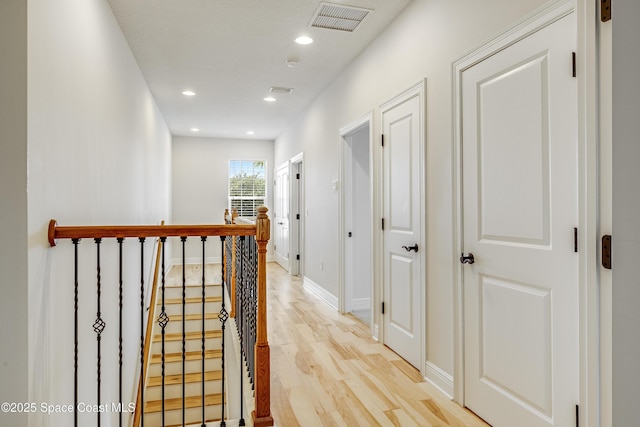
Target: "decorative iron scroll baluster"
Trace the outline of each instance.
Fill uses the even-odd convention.
[[[257,276],[257,248],[254,236],[248,236],[248,246],[245,250],[245,255],[247,258],[245,261],[245,267],[247,278],[246,282],[249,289],[249,300],[250,326],[249,331],[250,335],[249,344],[250,349],[249,352],[251,369],[252,373],[255,373],[255,351],[254,351],[256,340],[257,318],[257,284],[256,280]]]
[[[237,283],[237,295],[238,305],[240,312],[240,320],[238,326],[244,360],[246,361],[248,373],[253,389],[254,385],[255,361],[255,353],[254,349],[256,341],[257,299],[257,246],[254,236],[249,236],[246,238],[240,235],[238,244],[236,258],[238,275],[236,279]]]
[[[229,315],[225,306],[225,300],[224,296],[225,288],[225,283],[223,279],[221,289],[222,287],[222,307],[220,307],[220,312],[217,317],[222,325],[222,374],[221,378],[222,390],[222,415],[220,418],[220,427],[225,427],[227,424],[225,420],[224,408],[226,395],[224,379],[225,379],[225,363],[224,332]],[[224,246],[225,236],[220,236],[220,241],[223,252],[224,250]]]
[[[237,309],[238,302],[236,300],[235,290],[237,288],[234,282],[233,271],[233,260],[234,258],[233,247],[236,237],[230,235],[229,238],[225,240],[225,245],[226,249],[224,253],[225,255],[224,259],[226,271],[224,279],[226,280],[227,286],[229,292],[229,296],[231,300],[230,317],[235,317]]]
[[[186,321],[185,323],[186,315],[186,244],[187,236],[181,236],[182,248],[182,425],[186,425],[186,414],[185,410],[186,396],[186,386],[185,382],[186,370]]]
[[[221,416],[220,427],[226,427],[225,416],[225,342],[225,332],[226,322],[229,316],[226,310],[224,294],[225,290],[225,284],[223,279],[222,288],[222,302],[220,311],[218,317],[221,323],[221,348],[222,346],[221,363],[222,370],[221,377]],[[221,236],[221,248],[224,252],[225,236]],[[222,275],[224,278],[224,271]]]
[[[119,253],[119,291],[118,295],[119,307],[119,364],[118,401],[121,406],[123,401],[122,397],[123,363],[123,244],[124,238],[117,238]],[[122,427],[123,423],[122,417],[123,415],[121,410],[119,413],[119,427]]]
[[[236,306],[240,306],[239,311],[237,307],[236,310],[236,320],[239,320],[239,325],[237,325],[241,346],[242,344],[242,330],[244,323],[244,318],[243,311],[241,307],[242,286],[238,286],[236,283],[236,292],[238,296],[236,298]],[[242,357],[240,359],[240,413],[239,426],[245,426],[244,411],[244,381]]]
[[[206,392],[205,383],[205,310],[206,301],[205,278],[205,249],[207,237],[205,236],[201,236],[202,246],[202,323],[201,349],[202,359],[201,363],[202,379],[202,423],[201,427],[206,427],[205,408],[205,390]]]
[[[94,239],[96,246],[97,294],[97,317],[93,325],[93,328],[97,335],[97,403],[99,407],[101,403],[101,335],[105,327],[105,323],[101,315],[101,271],[100,250],[101,238],[96,238]],[[99,411],[97,414],[97,426],[100,427],[101,423],[101,415]]]
[[[78,278],[78,245],[81,239],[73,238],[72,242],[74,246],[74,427],[78,427],[78,349],[79,345],[78,336],[78,314],[79,304],[78,291],[79,287]]]
[[[253,383],[252,374],[249,365],[247,342],[247,338],[248,334],[246,329],[248,324],[246,315],[247,311],[246,297],[245,278],[243,264],[244,260],[243,255],[243,251],[245,239],[244,236],[238,236],[236,244],[236,270],[239,274],[236,274],[236,287],[239,291],[238,298],[238,303],[240,310],[240,315],[241,321],[239,326],[240,344],[243,358],[246,364],[250,381]]]
[[[145,314],[144,283],[144,247],[145,237],[139,237],[140,247],[140,367],[141,365],[140,374],[140,403],[142,406],[140,422],[140,426],[144,427],[144,404],[145,364],[144,353],[145,329],[144,320]]]
[[[165,339],[166,327],[169,321],[169,318],[166,312],[165,301],[165,287],[166,283],[165,260],[165,247],[166,237],[161,237],[160,239],[162,247],[161,254],[161,312],[158,318],[158,321],[161,328],[161,374],[162,380],[161,393],[162,395],[161,410],[162,425],[165,426],[165,375],[166,377],[165,368],[165,357],[166,353],[165,346]]]

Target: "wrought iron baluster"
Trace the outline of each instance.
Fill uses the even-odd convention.
[[[186,321],[185,323],[186,315],[186,244],[187,236],[181,236],[182,248],[182,421],[183,427],[186,423],[186,414],[185,410],[186,396],[186,385],[185,381],[186,369]]]
[[[119,253],[119,295],[118,299],[119,303],[119,364],[118,401],[121,406],[124,399],[122,399],[123,367],[123,246],[124,238],[117,238]],[[122,427],[123,423],[122,415],[122,410],[119,411],[119,427]]]
[[[240,290],[240,298],[241,314],[240,339],[242,354],[242,358],[247,364],[247,368],[248,370],[247,343],[247,330],[246,313],[247,306],[246,301],[244,264],[243,253],[245,240],[245,236],[240,236],[236,248],[236,285]],[[250,379],[252,374],[248,371]]]
[[[97,335],[97,403],[99,407],[101,403],[101,335],[105,327],[105,323],[101,315],[101,269],[100,250],[101,238],[95,238],[94,241],[96,245],[97,295],[97,316],[93,326],[94,331]],[[99,411],[96,415],[97,417],[97,426],[100,427],[101,423],[101,415]]]
[[[145,237],[139,237],[140,247],[140,367],[141,365],[140,374],[140,404],[142,405],[140,422],[140,426],[144,427],[144,407],[145,371],[144,348],[145,337],[144,336],[145,332],[144,321],[145,308],[144,287],[144,247]]]
[[[221,378],[221,416],[220,427],[226,427],[225,414],[225,344],[225,330],[226,322],[228,319],[228,312],[226,311],[224,294],[225,290],[225,284],[223,279],[222,287],[222,305],[218,317],[221,323],[221,345],[222,349],[221,362],[222,369]],[[222,250],[224,250],[225,236],[220,236]],[[224,271],[222,275],[224,278]]]
[[[78,292],[79,288],[78,269],[78,245],[81,239],[73,238],[72,242],[74,246],[74,427],[78,427],[78,350],[79,346],[78,331],[78,313],[79,305]]]
[[[243,291],[242,280],[236,280],[236,294],[237,292],[236,305],[240,308],[235,311],[237,312],[236,319],[240,322],[237,326],[239,332],[240,346],[242,352],[244,353],[243,333],[244,323],[244,316],[243,299],[244,293]],[[243,357],[239,357],[240,367],[240,415],[239,426],[245,426],[244,413],[244,372]],[[237,277],[242,277],[242,267],[240,267],[240,274],[237,274]],[[243,236],[241,240],[245,240]]]
[[[161,237],[160,239],[162,247],[161,254],[161,301],[161,312],[158,318],[158,321],[161,328],[161,374],[162,380],[161,393],[162,395],[161,410],[162,425],[165,426],[165,379],[166,375],[165,368],[165,356],[166,352],[165,347],[165,339],[166,327],[169,321],[169,318],[166,312],[165,301],[165,286],[166,282],[165,263],[165,249],[166,237]]]
[[[205,279],[205,270],[206,266],[205,261],[205,249],[207,237],[205,236],[201,236],[202,246],[202,322],[201,349],[202,359],[201,363],[202,377],[202,423],[201,427],[206,427],[205,408],[205,397],[206,399],[205,390],[206,392],[205,383],[205,318],[206,320],[205,311],[206,300]]]
[[[248,345],[249,349],[248,352],[249,364],[252,375],[254,379],[255,367],[255,350],[254,352],[256,337],[256,314],[257,300],[255,274],[255,255],[256,251],[255,248],[256,244],[253,236],[249,236],[248,241],[243,256],[247,259],[245,260],[246,268],[246,285],[248,289],[249,335]]]

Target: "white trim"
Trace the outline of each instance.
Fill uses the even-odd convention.
[[[303,152],[301,152],[296,155],[292,157],[289,161],[291,163],[299,163],[303,162]]]
[[[338,242],[338,310],[343,313],[353,310],[372,309],[371,334],[374,335],[374,312],[371,302],[376,300],[376,269],[372,269],[372,287],[370,291],[371,298],[367,299],[367,307],[362,306],[357,302],[349,297],[351,290],[346,280],[346,249],[347,241],[345,225],[346,207],[345,197],[346,181],[345,147],[346,143],[345,138],[359,130],[368,127],[369,133],[369,169],[370,181],[369,181],[371,222],[372,226],[371,235],[372,246],[370,264],[375,267],[375,223],[375,176],[376,172],[374,168],[374,111],[369,111],[353,122],[339,129],[338,147],[339,159],[339,181],[344,184],[340,186],[339,209]]]
[[[351,309],[352,311],[359,310],[369,310],[371,307],[371,298],[358,298],[356,299],[352,299],[352,304]]]
[[[281,256],[278,253],[276,249],[274,249],[274,254],[273,256],[276,263],[286,270],[288,274],[291,274],[291,240],[290,236],[291,206],[291,167],[289,160],[287,160],[281,164],[281,165],[274,169],[274,188],[276,180],[281,171],[286,170],[288,178],[289,191],[287,211],[289,235],[287,242],[287,257]],[[272,245],[276,248],[275,239],[275,231],[277,219],[274,214],[273,221],[274,237]],[[274,205],[274,212],[276,207],[276,191],[280,191],[275,188],[273,189]]]
[[[431,362],[427,361],[425,364],[425,380],[426,380],[438,389],[449,398],[452,398],[453,394],[454,388],[453,376],[449,374]]]
[[[453,135],[452,164],[454,240],[453,256],[455,260],[462,250],[462,231],[461,130],[461,75],[463,71],[498,51],[502,50],[533,33],[571,13],[576,12],[578,64],[578,104],[580,108],[578,116],[579,138],[579,241],[583,243],[579,253],[580,323],[579,327],[580,345],[580,418],[582,425],[599,426],[599,373],[600,369],[599,354],[598,291],[597,242],[598,157],[597,148],[597,131],[598,109],[597,104],[596,19],[594,6],[585,0],[576,0],[577,6],[570,0],[559,0],[551,2],[517,23],[493,40],[464,56],[452,64],[453,100]],[[464,406],[464,365],[463,290],[461,264],[455,263],[453,269],[454,299],[454,358],[453,397],[456,402]]]
[[[418,245],[425,249],[427,240],[426,231],[426,152],[427,98],[426,92],[427,80],[423,79],[379,106],[379,124],[383,126],[383,116],[385,112],[414,97],[419,97],[420,119],[420,127],[419,131],[420,145],[419,157],[420,165],[420,217],[420,233]],[[426,279],[427,264],[426,259],[426,251],[422,250],[416,255],[420,260],[420,305],[420,324],[422,325],[420,337],[420,361],[426,361],[427,324],[426,319],[426,289],[428,285]],[[384,283],[384,235],[379,227],[380,233],[380,252],[377,259],[381,273],[380,284],[382,301],[388,300]],[[383,147],[380,146],[380,162],[381,169],[379,174],[380,184],[380,218],[384,217],[384,186],[383,182],[384,158]],[[380,339],[383,344],[385,339],[384,321],[380,320]],[[379,142],[384,131],[381,127],[377,136]],[[423,363],[420,363],[421,375],[425,375]]]
[[[600,226],[598,203],[600,189],[599,165],[599,96],[598,89],[600,80],[596,37],[598,17],[596,10],[592,3],[586,0],[578,0],[576,10],[577,35],[578,103],[579,196],[579,241],[581,245],[579,254],[580,330],[580,417],[581,425],[592,426],[607,426],[612,420],[601,419],[602,402],[606,399],[611,403],[611,396],[601,395],[600,381],[611,381],[611,378],[600,378],[601,372],[605,372],[605,376],[612,371],[601,368],[612,361],[600,358],[602,333],[611,343],[611,332],[600,329],[600,319],[601,301],[599,291],[602,284],[599,274],[600,267],[598,263]],[[610,304],[604,311],[613,309]]]
[[[306,290],[312,293],[318,297],[323,300],[333,308],[338,310],[338,298],[316,283],[307,277],[305,276],[303,280],[303,285]]]
[[[290,258],[290,275],[303,275],[304,270],[303,266],[304,260],[304,229],[305,223],[304,206],[305,202],[304,179],[304,160],[303,151],[293,157],[289,160],[290,168],[290,177],[293,175],[293,172],[298,173],[298,169],[302,166],[301,176],[298,183],[296,178],[290,178],[290,213],[289,230]],[[299,220],[294,218],[294,208],[296,201],[299,207]],[[295,227],[291,226],[292,218],[295,222]],[[296,255],[300,255],[300,259],[296,259]]]

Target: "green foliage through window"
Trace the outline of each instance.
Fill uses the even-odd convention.
[[[266,161],[244,160],[229,160],[229,205],[230,209],[237,209],[240,217],[256,217],[258,207],[265,204],[266,194]]]

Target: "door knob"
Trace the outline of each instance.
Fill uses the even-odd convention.
[[[470,253],[466,256],[462,253],[460,258],[460,262],[464,264],[474,264],[475,261],[474,256],[472,253]]]
[[[408,246],[403,246],[401,247],[407,251],[407,252],[414,251],[417,253],[418,251],[418,245],[417,243],[412,246],[406,247]]]

